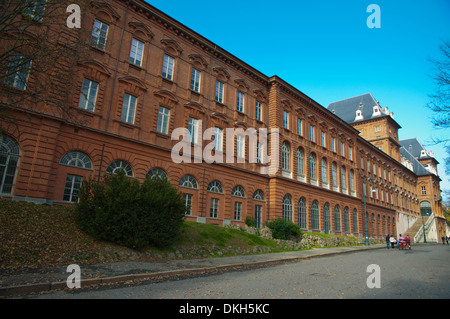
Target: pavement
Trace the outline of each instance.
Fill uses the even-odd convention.
[[[331,256],[331,255],[386,248],[386,244],[375,244],[377,245],[324,248],[315,248],[310,250],[294,251],[253,255],[176,260],[170,260],[154,262],[124,262],[93,264],[80,264],[81,289],[94,286],[103,285],[135,283],[145,281],[158,281],[176,278],[217,273],[229,271],[269,266],[281,263],[298,261],[304,259]],[[67,284],[68,277],[72,275],[73,270],[67,271],[67,266],[61,267],[56,267],[25,269],[0,269],[0,298],[26,295],[68,289]]]

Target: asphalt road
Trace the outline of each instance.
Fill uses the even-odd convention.
[[[45,299],[54,298],[102,298],[139,299],[143,298],[158,299],[297,299],[305,298],[326,299],[380,298],[387,299],[414,299],[419,298],[450,299],[450,245],[431,244],[412,247],[412,250],[380,249],[310,259],[244,271],[234,271],[221,274],[154,283],[145,283],[130,285],[121,285],[79,290],[64,291],[42,294],[33,298]],[[379,287],[368,288],[368,278],[370,286],[379,285]]]

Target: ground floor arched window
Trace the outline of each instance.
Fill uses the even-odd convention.
[[[20,150],[18,144],[11,138],[7,136],[0,136],[0,194],[7,195],[12,194],[16,173],[20,157]]]

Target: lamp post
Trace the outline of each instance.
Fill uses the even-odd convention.
[[[366,197],[365,184],[363,181],[363,192],[364,202],[365,220],[365,246],[368,246],[369,244],[368,231],[367,218],[368,220],[366,205]]]
[[[365,221],[365,246],[368,246],[369,244],[368,229],[368,218],[366,204],[366,198],[365,181],[369,181],[371,185],[374,185],[374,183],[371,178],[370,176],[366,178],[366,176],[364,175],[360,176],[363,178],[363,193],[364,203]],[[372,192],[374,193],[377,191],[373,189]],[[376,179],[375,182],[376,184]]]

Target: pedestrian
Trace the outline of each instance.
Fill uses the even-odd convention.
[[[398,248],[400,249],[401,246],[404,240],[404,237],[403,239],[402,234],[400,234],[399,237],[398,244],[399,242]]]
[[[445,246],[445,236],[442,236],[442,242]]]
[[[390,238],[389,233],[386,237],[387,250],[388,249],[390,248]]]
[[[390,239],[391,247],[392,248],[396,247],[395,246],[396,240],[394,236],[395,235],[391,235]]]
[[[448,237],[447,238],[447,245],[449,245],[450,237],[450,236]]]

